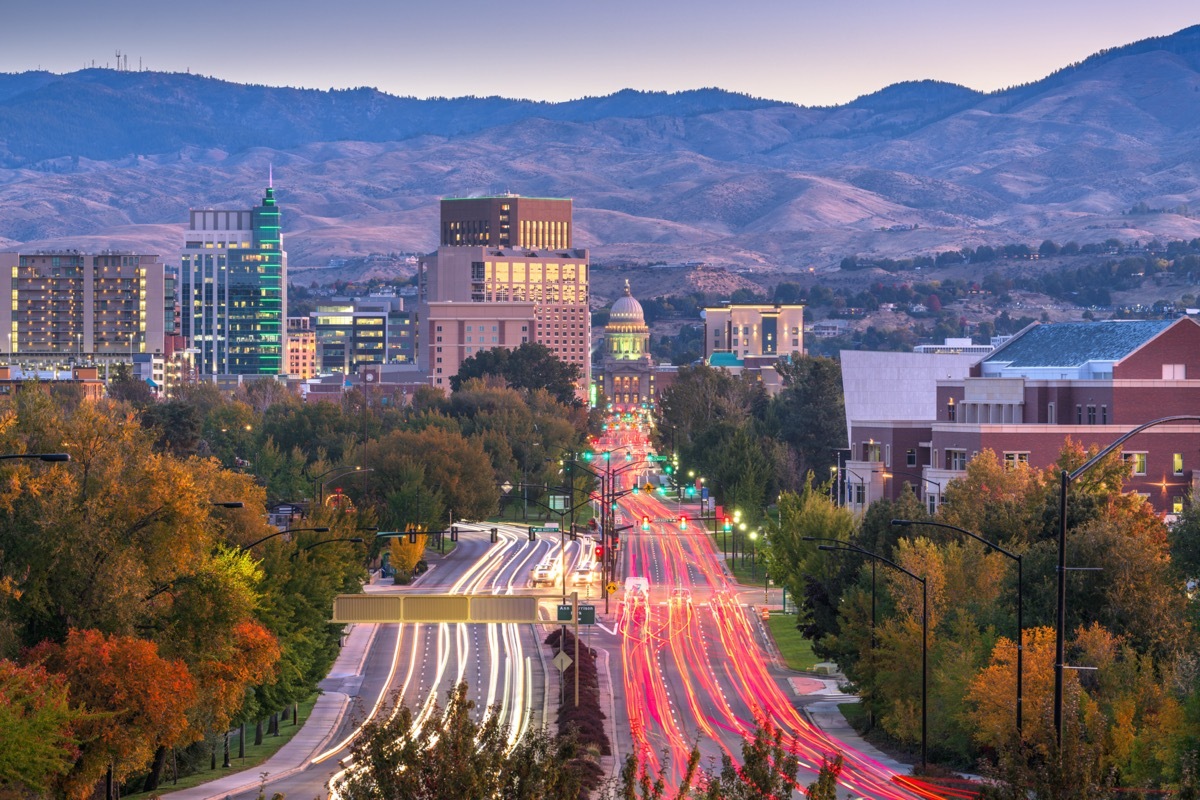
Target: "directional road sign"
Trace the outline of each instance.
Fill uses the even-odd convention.
[[[554,533],[559,531],[557,524],[552,527],[531,527],[530,531],[534,533]]]
[[[557,607],[557,622],[571,622],[573,619],[573,607],[569,604],[559,604]]]
[[[579,617],[578,622],[582,625],[591,625],[596,623],[596,610],[594,605],[588,604],[579,604],[578,609]]]

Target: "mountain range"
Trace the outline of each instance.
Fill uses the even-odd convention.
[[[1029,84],[989,93],[934,81],[899,83],[837,107],[805,107],[712,89],[667,94],[631,91],[561,103],[476,97],[420,99],[391,96],[369,88],[324,91],[235,84],[197,75],[91,69],[64,75],[39,72],[0,75],[0,247],[134,248],[171,256],[179,247],[188,209],[255,205],[272,168],[293,267],[375,252],[425,251],[436,247],[438,198],[503,192],[575,198],[576,239],[599,263],[701,262],[772,273],[832,269],[848,254],[894,257],[988,243],[1200,237],[1200,31],[1196,27],[1111,49]]]

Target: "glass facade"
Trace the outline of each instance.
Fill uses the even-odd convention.
[[[205,375],[227,374],[278,375],[286,370],[284,347],[286,319],[286,257],[282,247],[280,215],[272,187],[267,189],[261,204],[247,212],[193,212],[193,227],[182,257],[179,290],[182,328],[196,351],[197,371]],[[197,214],[204,221],[197,232]],[[214,227],[206,231],[211,216]]]

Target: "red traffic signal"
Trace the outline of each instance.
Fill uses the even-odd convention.
[[[650,531],[650,516],[643,516],[642,520],[641,527],[643,531]]]
[[[680,516],[679,521],[679,526],[680,530],[687,530],[688,520],[686,516]]]
[[[601,560],[603,557],[604,550],[603,546],[596,546],[594,555],[595,555],[596,560]]]

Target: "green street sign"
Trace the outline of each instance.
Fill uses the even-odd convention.
[[[531,527],[530,531],[534,533],[554,533],[559,532],[559,528],[556,526],[554,527]]]
[[[646,460],[652,462],[664,462],[669,460],[669,456],[657,455],[651,455],[646,457]]]
[[[557,622],[571,622],[573,618],[573,607],[569,604],[559,604],[557,607]],[[594,617],[594,608],[593,610],[593,619]]]
[[[579,624],[584,625],[591,625],[596,623],[596,610],[594,605],[586,604],[582,604],[578,606],[579,620]]]

